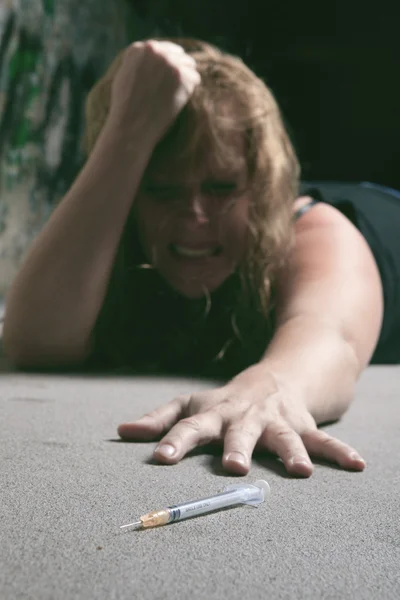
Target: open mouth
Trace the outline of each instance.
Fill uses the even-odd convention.
[[[214,257],[220,255],[222,252],[222,246],[213,246],[206,248],[190,248],[176,244],[170,244],[169,248],[171,252],[174,256],[192,259],[197,259],[201,258]]]

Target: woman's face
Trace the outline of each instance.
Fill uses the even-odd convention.
[[[159,272],[169,285],[187,298],[200,298],[207,292],[214,292],[232,273],[245,253],[247,241],[250,192],[247,188],[247,167],[244,159],[235,169],[220,169],[210,166],[197,169],[189,176],[179,172],[166,163],[146,173],[134,204],[134,210],[142,247],[147,259]]]

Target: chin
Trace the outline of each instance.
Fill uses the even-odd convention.
[[[207,295],[207,291],[210,294],[222,285],[222,283],[212,285],[206,284],[201,285],[201,284],[193,282],[192,283],[188,282],[189,283],[176,285],[176,284],[172,286],[178,293],[187,298],[193,300],[202,298]]]
[[[215,278],[212,280],[207,281],[195,280],[187,280],[185,281],[167,278],[167,283],[178,293],[186,298],[195,300],[196,299],[200,299],[209,294],[211,294],[221,286],[227,278],[228,274],[224,277]]]

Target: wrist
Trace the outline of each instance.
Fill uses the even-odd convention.
[[[126,120],[116,116],[110,116],[107,120],[100,135],[103,141],[115,148],[132,153],[137,157],[138,151],[149,160],[157,142],[155,137],[149,128],[142,123],[136,122],[128,124]]]
[[[321,320],[305,316],[292,319],[280,326],[259,365],[273,374],[279,385],[287,387],[289,395],[296,395],[318,423],[337,419],[346,411],[354,396],[354,390],[358,375],[358,363],[353,347],[347,342],[336,328]]]

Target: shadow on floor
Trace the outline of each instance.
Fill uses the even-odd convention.
[[[222,467],[222,456],[221,443],[215,442],[195,449],[188,453],[181,461],[189,460],[195,456],[207,456],[208,459],[204,466],[212,473],[217,476],[230,478],[235,477],[235,473],[229,472]],[[261,467],[267,471],[272,472],[285,479],[302,478],[291,475],[287,472],[281,459],[272,453],[267,451],[258,450],[253,453],[252,462],[253,466],[257,466]],[[313,458],[312,460],[313,464],[336,470],[343,470],[340,466],[325,460]],[[107,440],[107,442],[125,444],[148,443],[144,441],[133,442],[116,438]],[[150,457],[144,464],[155,466],[165,467],[166,465],[158,462]],[[159,441],[160,438],[149,440],[149,444]],[[237,474],[238,479],[242,477],[242,475]]]

